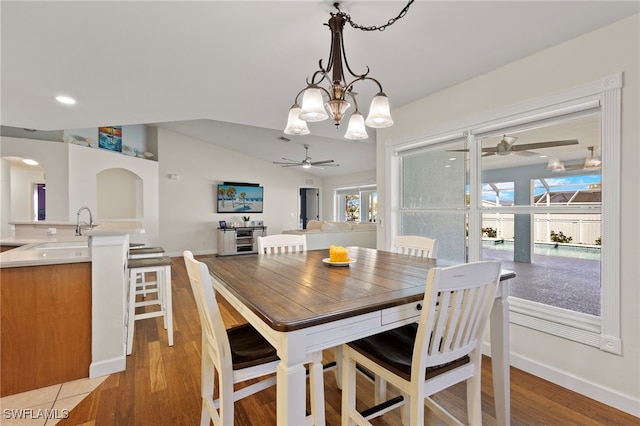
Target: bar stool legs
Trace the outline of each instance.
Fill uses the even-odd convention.
[[[167,331],[169,346],[173,346],[173,331],[172,308],[171,281],[171,266],[172,262],[169,256],[135,259],[129,259],[129,289],[128,298],[127,339],[127,356],[132,353],[134,329],[135,321],[163,316],[163,326]],[[149,292],[149,289],[137,291],[137,281],[140,274],[144,275],[151,272],[155,272],[156,276],[156,281],[157,299],[136,301],[136,293],[144,294],[144,291]],[[157,305],[160,309],[142,313],[136,313],[136,308]]]

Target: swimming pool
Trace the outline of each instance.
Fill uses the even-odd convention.
[[[547,243],[536,242],[534,245],[534,254],[540,255],[566,257],[579,259],[594,260],[600,260],[600,247],[596,246],[585,246],[565,244]],[[513,251],[513,247],[514,242],[509,240],[483,240],[483,248],[492,250]]]

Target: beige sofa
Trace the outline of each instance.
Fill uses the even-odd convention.
[[[329,248],[330,245],[353,246],[376,248],[376,223],[334,222],[310,220],[307,224],[307,229],[301,230],[286,230],[282,232],[285,234],[297,234],[306,236],[308,250]]]

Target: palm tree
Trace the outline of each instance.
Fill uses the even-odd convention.
[[[225,199],[225,189],[223,188],[218,188],[218,196],[222,199],[222,203],[221,206],[224,207]]]
[[[227,186],[226,193],[227,197],[231,199],[232,203],[232,207],[235,207],[235,198],[237,191],[235,187],[231,186],[229,186],[228,188]]]
[[[245,199],[247,194],[245,193],[247,192],[241,192],[240,195],[241,201],[242,199],[243,207],[243,211],[246,207]]]

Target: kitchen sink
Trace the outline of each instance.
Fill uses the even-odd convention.
[[[79,249],[88,248],[88,241],[70,241],[68,242],[52,242],[42,243],[35,246],[30,249],[40,250],[63,249]]]

